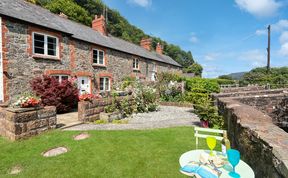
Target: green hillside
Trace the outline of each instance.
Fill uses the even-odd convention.
[[[179,46],[167,43],[167,42],[157,37],[152,36],[145,34],[142,30],[131,24],[116,10],[107,7],[108,22],[108,30],[111,35],[118,37],[131,42],[138,45],[143,37],[152,37],[152,43],[154,50],[158,41],[163,45],[164,49],[164,53],[172,58],[180,64],[185,68],[186,68],[194,63],[194,60],[191,52],[182,50]],[[50,10],[51,12],[59,14],[61,12],[67,15],[69,19],[79,22],[88,26],[91,26],[91,22],[95,15],[103,14],[103,10],[106,5],[100,0],[27,0],[30,2],[35,3]]]

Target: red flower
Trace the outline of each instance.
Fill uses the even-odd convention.
[[[83,94],[79,96],[79,100],[82,101],[93,101],[91,100],[96,99],[103,98],[99,95],[87,94]]]

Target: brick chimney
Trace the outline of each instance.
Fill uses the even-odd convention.
[[[99,32],[104,35],[107,35],[106,26],[106,24],[104,16],[102,15],[98,18],[96,14],[95,17],[95,18],[92,22],[92,29],[94,29],[94,30]]]
[[[151,47],[152,39],[150,38],[146,39],[142,39],[140,43],[140,46],[144,48],[145,48],[145,49],[150,51],[151,49]]]
[[[157,43],[156,50],[157,53],[162,55],[163,53],[163,48],[161,44],[159,43]]]

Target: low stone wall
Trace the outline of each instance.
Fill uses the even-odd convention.
[[[273,113],[274,110],[277,105],[286,97],[287,97],[287,94],[274,94],[272,95],[256,96],[252,96],[237,98],[235,100],[239,101],[244,104],[246,104],[255,108],[267,114],[274,119],[276,119],[276,117]]]
[[[238,149],[241,153],[241,158],[250,165],[253,169],[257,178],[283,178],[288,177],[288,143],[287,141],[288,135],[285,131],[273,124],[272,118],[253,107],[242,103],[233,98],[217,97],[217,103],[220,114],[224,115],[225,126],[228,131],[228,136],[231,142],[233,148]]]
[[[48,107],[36,109],[34,108],[21,108],[17,109],[11,108],[0,108],[0,135],[8,138],[12,140],[17,140],[30,137],[41,133],[47,130],[56,128],[57,119],[56,116],[56,109],[53,105]]]
[[[193,108],[193,104],[189,103],[174,102],[160,102],[159,104],[163,106],[169,106],[184,107]]]
[[[219,97],[233,97],[250,96],[264,96],[274,94],[287,94],[288,92],[288,90],[286,89],[275,89],[273,90],[264,90],[248,91],[237,91],[229,93],[227,92],[228,93],[223,93],[215,94],[212,96]]]
[[[247,87],[235,87],[225,88],[221,88],[221,93],[230,93],[237,92],[248,91],[252,91],[265,90],[265,86],[249,86]]]
[[[104,112],[104,108],[107,106],[112,105],[113,101],[113,99],[112,97],[108,97],[110,98],[99,99],[91,101],[80,101],[78,104],[78,119],[79,121],[88,122],[92,122],[100,119],[100,113],[103,112]],[[118,101],[121,101],[127,98],[129,101],[133,100],[133,97],[131,96],[122,96],[117,98]]]

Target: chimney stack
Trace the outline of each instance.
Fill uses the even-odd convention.
[[[99,32],[104,35],[107,35],[106,26],[106,24],[104,16],[102,15],[98,18],[96,14],[95,17],[95,18],[92,22],[92,29],[94,29],[94,30]]]
[[[143,38],[140,43],[140,46],[144,48],[145,48],[145,49],[150,51],[151,50],[151,46],[152,40],[151,38],[145,39]]]
[[[161,44],[159,43],[157,43],[156,50],[157,53],[162,55],[163,53],[163,48]]]

